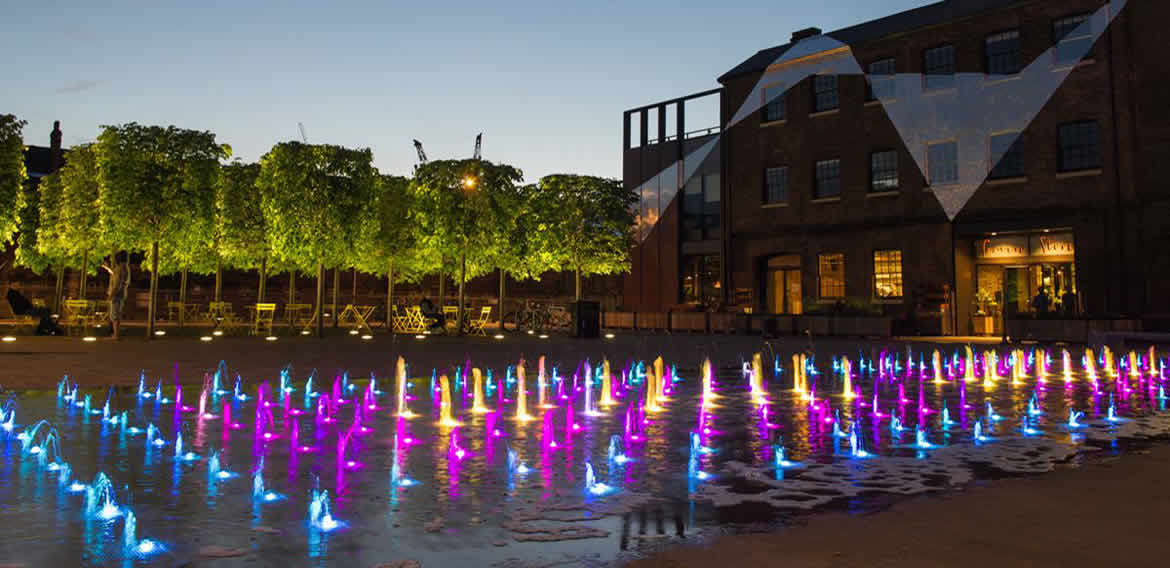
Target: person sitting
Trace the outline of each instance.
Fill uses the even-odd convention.
[[[430,330],[435,331],[442,331],[445,327],[445,316],[435,305],[430,299],[424,297],[419,305],[421,314],[428,320]]]
[[[35,319],[40,318],[35,331],[36,335],[59,335],[63,333],[53,319],[50,308],[36,306],[19,291],[20,284],[14,283],[7,292],[6,297],[14,315],[24,315]]]

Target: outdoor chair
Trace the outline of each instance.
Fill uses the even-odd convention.
[[[408,317],[407,326],[407,333],[422,333],[427,330],[427,320],[423,315],[419,306],[410,306],[405,309]]]
[[[469,333],[472,335],[486,336],[486,324],[490,321],[491,311],[492,310],[491,306],[483,306],[478,318],[472,319],[468,321],[469,329]]]
[[[376,306],[366,305],[359,305],[347,304],[338,317],[338,324],[344,327],[351,327],[356,330],[361,331],[361,330],[372,331],[368,324],[368,320]]]
[[[65,300],[64,320],[68,329],[74,328],[83,333],[93,323],[95,303],[87,300]]]
[[[398,305],[391,305],[391,328],[394,333],[411,333],[413,329],[413,322],[409,312],[400,309]]]
[[[259,303],[255,305],[255,319],[253,323],[252,330],[252,335],[262,335],[267,336],[272,335],[275,315],[276,303]]]
[[[238,318],[232,311],[232,306],[230,302],[210,302],[206,318],[213,322],[213,328],[220,328],[231,329],[237,326],[240,322]]]

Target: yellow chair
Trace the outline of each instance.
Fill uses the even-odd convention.
[[[232,329],[241,322],[232,310],[232,306],[230,302],[210,302],[206,318],[212,322],[214,328]]]
[[[491,313],[492,309],[491,306],[483,306],[478,318],[469,320],[469,331],[471,335],[487,336],[485,326],[490,320]]]
[[[91,325],[94,317],[94,303],[87,300],[65,300],[64,320],[69,328],[75,328],[84,333],[87,328]]]
[[[268,336],[272,335],[275,315],[276,303],[259,303],[255,305],[255,319],[253,323],[252,330],[253,335],[263,335]]]
[[[427,330],[427,323],[426,319],[423,315],[419,306],[411,306],[406,308],[406,312],[408,318],[406,330],[407,333],[421,333]]]

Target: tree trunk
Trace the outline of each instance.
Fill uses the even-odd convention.
[[[257,303],[264,303],[265,298],[267,274],[267,260],[265,256],[262,260],[259,277],[259,286],[257,298]]]
[[[503,316],[505,312],[505,299],[506,277],[506,273],[503,269],[499,269],[499,286],[498,315],[501,326],[501,332],[502,330],[502,326]]]
[[[87,249],[83,254],[82,266],[78,293],[77,297],[81,300],[86,300],[86,293],[88,270],[88,262],[89,252]]]
[[[148,307],[148,322],[147,335],[148,339],[153,339],[155,328],[155,321],[157,313],[158,267],[159,245],[157,241],[152,243],[151,273],[151,277]]]
[[[356,266],[352,270],[352,282],[351,303],[357,306],[357,292],[358,272]]]
[[[52,307],[52,313],[57,314],[61,314],[62,297],[64,293],[63,287],[64,285],[64,276],[65,266],[63,262],[57,269],[54,296]]]
[[[319,262],[317,273],[317,285],[316,302],[314,315],[316,324],[316,336],[319,338],[323,337],[323,310],[322,310],[324,299],[324,285],[325,269],[323,263]]]
[[[296,269],[289,269],[289,289],[288,304],[292,304],[296,303],[295,298],[295,291]]]
[[[439,272],[438,299],[438,304],[440,308],[444,305],[445,293],[445,277],[444,273],[441,269]]]
[[[393,333],[392,319],[393,317],[393,303],[394,281],[393,262],[388,263],[387,281],[387,319],[386,321],[387,329]]]
[[[582,298],[581,283],[581,273],[579,267],[575,271],[575,300],[579,302]]]
[[[339,300],[339,289],[341,280],[340,275],[340,268],[335,268],[333,272],[333,290],[331,314],[332,314],[332,325],[334,328],[338,327],[338,320],[339,320],[337,308]]]
[[[183,269],[181,273],[180,293],[179,326],[182,327],[185,323],[185,316],[187,299],[188,279],[188,269]]]
[[[460,277],[458,291],[458,297],[457,320],[456,322],[458,335],[463,335],[464,331],[463,325],[465,316],[464,302],[466,271],[466,253],[464,250],[461,255]]]
[[[216,263],[215,284],[215,288],[214,292],[215,302],[222,302],[222,261],[217,257]]]

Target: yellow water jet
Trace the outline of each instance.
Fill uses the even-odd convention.
[[[474,395],[472,412],[479,414],[490,412],[490,409],[485,406],[484,401],[483,378],[480,368],[473,368],[472,371],[474,387]]]

